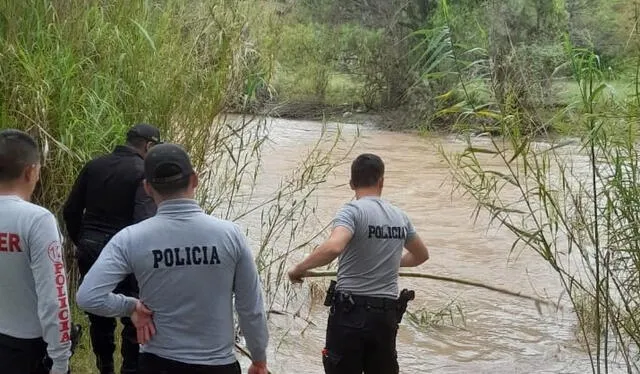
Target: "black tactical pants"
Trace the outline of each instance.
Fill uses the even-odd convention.
[[[325,349],[323,353],[323,363],[326,374],[391,374],[399,373],[396,348],[396,337],[398,328],[397,315],[397,301],[388,299],[352,296],[350,301],[341,294],[337,294],[330,311],[327,327]]]
[[[4,374],[49,374],[49,368],[44,364],[47,357],[46,348],[47,346],[43,339],[20,339],[0,334],[0,371]]]
[[[99,316],[87,313],[90,321],[90,335],[93,351],[96,357],[96,364],[101,374],[115,374],[113,355],[115,351],[115,344],[114,335],[116,327],[116,319]],[[82,235],[77,246],[76,255],[79,270],[82,277],[86,275],[90,268],[97,259],[101,251],[110,238],[104,234],[88,232]],[[121,347],[122,363],[121,374],[133,374],[138,372],[138,366],[139,346],[137,342],[136,330],[129,318],[120,318],[123,325]],[[137,281],[134,276],[130,275],[115,288],[114,293],[137,297],[138,293]]]
[[[241,374],[241,368],[238,362],[232,364],[219,366],[199,365],[184,363],[159,357],[159,356],[147,353],[142,353],[140,356],[140,373],[143,374]]]

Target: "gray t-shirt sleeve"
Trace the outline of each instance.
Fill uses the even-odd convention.
[[[403,215],[405,222],[405,226],[407,230],[405,242],[406,244],[416,236],[416,231],[411,221],[405,213],[403,213]]]
[[[236,226],[236,231],[238,250],[238,260],[236,264],[234,279],[235,307],[238,312],[240,327],[246,339],[247,347],[251,354],[253,361],[265,361],[269,337],[268,331],[261,284],[256,265],[245,237]]]
[[[62,239],[55,218],[50,212],[39,217],[32,226],[29,235],[30,265],[32,270],[37,298],[38,315],[42,326],[43,338],[47,345],[47,352],[53,362],[52,370],[61,373],[67,373],[71,353],[70,328],[70,311],[67,294],[67,286],[64,262],[61,249],[62,245]]]
[[[357,207],[353,204],[347,203],[339,210],[334,218],[333,223],[334,228],[342,226],[348,229],[352,233],[356,233],[356,221],[359,215],[359,211]]]
[[[125,229],[114,236],[105,246],[97,260],[86,275],[76,295],[76,302],[81,309],[93,314],[105,317],[129,317],[135,309],[137,299],[119,294],[114,294],[112,290],[129,274],[133,272],[126,255],[127,230]]]

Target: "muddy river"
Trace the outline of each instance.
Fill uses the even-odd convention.
[[[421,327],[408,323],[406,315],[399,330],[398,350],[401,373],[591,373],[588,357],[578,342],[576,320],[565,298],[563,311],[543,307],[540,312],[532,302],[482,289],[429,280],[400,279],[400,286],[416,290],[416,299],[409,305],[409,310],[415,312],[423,309],[440,315],[431,317],[436,323]],[[366,124],[359,126],[359,139],[349,159],[362,152],[371,152],[380,155],[386,164],[385,186],[383,196],[406,211],[430,250],[431,260],[414,270],[422,272],[471,280],[528,294],[557,299],[562,293],[557,277],[545,262],[529,251],[509,256],[514,237],[507,230],[487,229],[486,217],[481,217],[475,225],[472,216],[474,203],[452,191],[448,168],[438,151],[440,145],[447,153],[464,149],[464,142],[454,137],[420,137],[416,135],[383,131]],[[305,316],[313,325],[299,319],[276,315],[271,317],[271,334],[270,367],[273,373],[323,373],[320,352],[323,347],[327,309],[319,305]],[[263,168],[256,193],[273,190],[287,172],[294,168],[298,159],[316,142],[321,132],[321,124],[309,121],[270,120],[270,141],[263,150]],[[345,163],[336,169],[316,193],[318,225],[328,223],[339,207],[354,196],[348,187],[349,165]],[[358,126],[342,124],[342,141],[334,153],[348,152]],[[336,133],[338,124],[328,124],[328,131]],[[623,372],[615,367],[610,372]]]

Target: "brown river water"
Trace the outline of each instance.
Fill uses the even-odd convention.
[[[453,307],[454,323],[445,318],[443,323],[429,327],[417,327],[408,323],[406,315],[397,334],[400,373],[591,373],[588,357],[578,342],[576,320],[565,297],[561,303],[566,306],[562,312],[546,306],[539,311],[533,302],[482,289],[430,280],[401,278],[399,286],[415,289],[417,298],[409,305],[410,312],[423,308],[434,313],[450,304],[458,307],[463,317]],[[431,259],[417,269],[403,269],[471,280],[521,293],[557,299],[562,295],[559,281],[548,265],[534,253],[525,250],[517,256],[508,253],[515,237],[504,229],[487,229],[487,219],[481,215],[477,223],[473,222],[473,202],[452,191],[448,168],[438,151],[439,144],[447,152],[461,151],[466,144],[454,137],[422,137],[412,134],[383,131],[368,125],[361,125],[359,139],[348,161],[363,151],[379,154],[386,164],[385,187],[382,196],[406,211],[430,250]],[[308,317],[315,325],[309,327],[304,320],[272,315],[269,360],[272,373],[323,373],[320,353],[323,348],[327,309],[319,305]],[[295,167],[297,160],[319,139],[322,124],[310,121],[270,120],[270,142],[263,150],[263,169],[256,193],[275,189],[283,175]],[[337,168],[316,194],[318,207],[318,226],[328,223],[339,207],[354,196],[347,185],[349,164]],[[342,124],[342,140],[336,152],[347,152],[356,133],[357,126]],[[328,131],[335,133],[339,125],[329,123]],[[624,372],[615,366],[610,373]],[[247,359],[242,359],[243,368],[247,368]]]

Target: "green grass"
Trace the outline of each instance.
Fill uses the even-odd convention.
[[[313,77],[306,75],[298,75],[285,72],[279,72],[275,75],[274,82],[274,87],[278,94],[278,101],[292,103],[300,102],[319,101],[326,105],[335,106],[356,104],[361,102],[362,89],[364,83],[352,75],[336,73],[332,73],[328,74],[326,91],[323,97],[319,97],[315,94],[314,87],[316,83]]]
[[[407,310],[407,322],[418,329],[427,330],[432,327],[439,326],[464,327],[466,324],[465,314],[462,308],[455,300],[451,300],[450,302],[438,309],[432,310],[421,308],[415,311],[411,311]]]
[[[581,102],[581,98],[580,89],[578,83],[574,81],[556,80],[552,86],[553,92],[557,98],[558,105],[567,105]],[[612,97],[616,100],[623,100],[632,96],[635,95],[635,85],[631,76],[628,79],[622,78],[614,80],[605,81],[608,86],[606,98]]]

